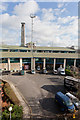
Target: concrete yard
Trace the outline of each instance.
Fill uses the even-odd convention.
[[[63,83],[64,76],[55,75],[51,74],[40,74],[38,73],[34,74],[26,73],[25,75],[21,76],[16,74],[12,75],[5,75],[4,74],[3,79],[10,80],[12,83],[13,81],[14,86],[16,86],[22,94],[28,103],[31,109],[31,113],[32,115],[41,116],[54,116],[60,114],[61,112],[59,107],[56,103],[54,97],[55,97],[55,93],[59,91],[65,92],[65,89]]]

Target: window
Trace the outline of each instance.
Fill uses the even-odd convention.
[[[18,52],[18,49],[10,49],[10,52]]]
[[[22,61],[24,63],[30,63],[31,62],[31,58],[23,58]]]
[[[2,52],[8,52],[8,49],[2,49]]]
[[[20,50],[20,52],[27,52],[27,50]]]
[[[2,63],[8,63],[8,59],[6,58],[2,58]]]
[[[10,63],[19,63],[20,61],[20,59],[18,58],[10,58]]]

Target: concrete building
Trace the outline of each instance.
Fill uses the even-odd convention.
[[[70,65],[77,66],[77,68],[80,64],[80,59],[78,53],[77,54],[75,50],[73,50],[69,49],[60,47],[37,47],[33,48],[33,54],[32,54],[30,46],[29,48],[25,47],[17,46],[2,46],[2,49],[1,47],[0,51],[2,54],[2,56],[0,56],[0,69],[13,70],[31,69],[31,63],[33,62],[34,66],[33,64],[33,69],[36,69],[37,66],[40,66],[42,70],[43,69],[47,69],[50,70],[57,69],[61,64],[65,69],[67,65],[68,65],[72,66]]]
[[[53,70],[54,68],[54,70],[61,66],[62,64],[62,67],[67,68],[65,67],[69,65],[72,66],[70,65],[77,66],[77,68],[80,64],[80,54],[77,53],[76,50],[62,47],[38,47],[34,45],[36,44],[28,43],[26,45],[25,40],[25,23],[21,23],[22,27],[21,25],[21,46],[13,46],[5,45],[1,46],[0,51],[1,54],[0,59],[0,69],[13,70],[19,70],[26,69],[24,70],[32,69],[36,70],[37,66],[40,66],[41,69]],[[31,45],[33,45],[33,50],[30,48],[32,48]]]

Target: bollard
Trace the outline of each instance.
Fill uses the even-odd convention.
[[[75,118],[75,114],[73,114],[73,118]]]

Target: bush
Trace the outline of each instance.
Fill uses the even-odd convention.
[[[15,105],[11,105],[12,107],[11,116],[11,120],[22,120],[23,115],[23,111],[21,110],[23,110],[22,107],[22,106]],[[6,108],[4,111],[3,113],[2,111],[2,120],[9,120],[10,118],[10,113],[8,109],[10,108]]]
[[[69,69],[65,69],[66,76],[67,75],[72,76],[72,74],[70,70]]]
[[[5,112],[2,113],[2,120],[9,120],[9,113],[7,109],[3,111]]]

